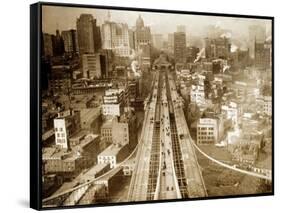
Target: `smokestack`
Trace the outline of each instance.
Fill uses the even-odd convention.
[[[205,50],[205,48],[202,48],[197,55],[197,57],[194,61],[194,63],[195,63],[200,60],[201,57],[203,57]]]

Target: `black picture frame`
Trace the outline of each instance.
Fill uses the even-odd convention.
[[[262,196],[270,196],[274,195],[274,116],[274,17],[270,16],[246,15],[203,12],[156,9],[142,8],[122,7],[98,5],[70,4],[66,3],[41,2],[30,5],[30,207],[37,210],[61,209],[93,207],[128,205],[142,204],[185,201],[233,198],[253,197]],[[256,194],[232,195],[211,197],[173,200],[142,201],[99,204],[79,205],[74,206],[42,207],[42,173],[41,175],[42,167],[42,146],[41,144],[42,130],[41,114],[42,116],[41,105],[42,101],[41,96],[41,83],[42,79],[41,70],[41,61],[40,57],[42,49],[42,38],[41,34],[42,30],[42,6],[76,7],[82,8],[103,9],[143,12],[152,12],[172,14],[202,15],[207,16],[248,18],[266,20],[270,20],[272,24],[271,26],[272,50],[272,192],[268,193]]]

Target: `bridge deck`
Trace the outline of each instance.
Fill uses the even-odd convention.
[[[187,185],[188,197],[192,198],[193,197],[203,197],[207,196],[207,194],[199,165],[198,164],[195,152],[192,144],[190,135],[188,127],[185,119],[183,110],[181,104],[179,95],[177,93],[176,88],[174,82],[169,75],[169,85],[173,107],[175,118],[176,127],[179,140],[180,140],[180,150],[182,157],[184,169],[185,176],[187,181],[186,183]]]

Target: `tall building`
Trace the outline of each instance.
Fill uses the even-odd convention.
[[[255,66],[263,69],[270,68],[271,64],[271,41],[270,43],[266,42],[259,43],[255,42],[255,58],[254,56]]]
[[[139,53],[138,60],[140,65],[150,67],[151,63],[151,42],[152,44],[151,33],[150,28],[144,25],[144,22],[141,16],[140,15],[136,21],[135,40],[135,48],[138,53]]]
[[[101,46],[101,39],[99,27],[96,25],[96,21],[91,14],[81,14],[76,23],[77,27],[77,36],[78,40],[79,52],[82,55],[86,53],[94,53],[98,51]]]
[[[217,143],[218,139],[218,122],[216,119],[210,118],[200,118],[197,124],[197,143],[200,144],[204,144]]]
[[[105,55],[103,55],[99,53],[94,53],[96,54],[83,54],[82,58],[83,70],[83,77],[91,79],[105,77],[107,72],[106,60]]]
[[[186,63],[186,34],[183,32],[175,32],[174,35],[174,54],[175,62],[178,63]]]
[[[103,98],[102,113],[105,116],[120,116],[123,114],[124,110],[125,98],[125,94],[123,89],[109,89],[105,91],[105,94]]]
[[[70,66],[68,65],[52,65],[51,68],[51,72],[48,80],[49,89],[55,93],[68,93],[68,91],[71,86],[71,74],[72,70]]]
[[[214,39],[209,38],[205,38],[205,54],[206,58],[221,58],[226,59],[229,57],[231,50],[231,44],[228,38],[226,37],[220,37],[216,38],[212,38]]]
[[[77,53],[78,51],[78,44],[77,35],[77,31],[73,29],[70,30],[62,31],[61,35],[64,43],[64,48],[66,53]]]
[[[250,57],[253,58],[254,58],[255,54],[255,43],[264,43],[266,40],[266,29],[265,25],[261,25],[262,24],[258,25],[253,25],[249,26],[249,43]]]
[[[131,29],[129,29],[129,44],[131,45],[129,45],[131,49],[135,49],[135,32]]]
[[[52,43],[53,55],[56,56],[60,56],[64,54],[64,43],[61,35],[59,31],[60,30],[56,30],[56,35],[52,35]]]
[[[68,111],[61,112],[59,113],[57,118],[55,119],[54,120],[55,140],[55,144],[61,148],[67,149],[71,148],[69,146],[69,140],[70,136],[74,134],[80,130],[80,113],[81,112],[77,111],[68,110]]]
[[[162,49],[163,47],[163,35],[161,34],[152,34],[152,42],[154,47],[158,49]]]
[[[53,56],[53,50],[52,39],[52,35],[45,33],[43,33],[43,49],[42,47],[43,51],[43,56],[48,57]]]
[[[128,26],[127,24],[111,22],[112,21],[105,21],[105,22],[102,26],[102,48],[105,49],[109,49],[113,51],[113,52],[116,56],[125,57],[129,57],[130,55],[130,48],[129,31]]]
[[[204,105],[205,103],[205,95],[204,86],[200,86],[192,85],[190,93],[190,101],[191,103],[195,103],[199,106]]]

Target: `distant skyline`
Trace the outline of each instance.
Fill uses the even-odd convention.
[[[120,23],[127,23],[129,27],[135,26],[136,20],[140,14],[141,15],[146,26],[150,26],[152,33],[159,33],[167,35],[168,33],[172,33],[176,31],[177,25],[182,25],[186,26],[187,33],[196,36],[204,36],[205,28],[209,25],[214,25],[226,29],[231,30],[234,37],[244,37],[248,36],[248,26],[256,24],[263,24],[266,26],[267,34],[270,35],[271,25],[271,20],[266,20],[243,18],[222,17],[214,16],[191,15],[185,14],[173,14],[148,12],[113,10],[72,7],[53,6],[42,6],[42,30],[46,33],[55,34],[56,29],[63,30],[76,29],[76,19],[83,13],[92,14],[95,19],[97,19],[97,24],[101,26],[106,19],[110,10],[111,20]]]

